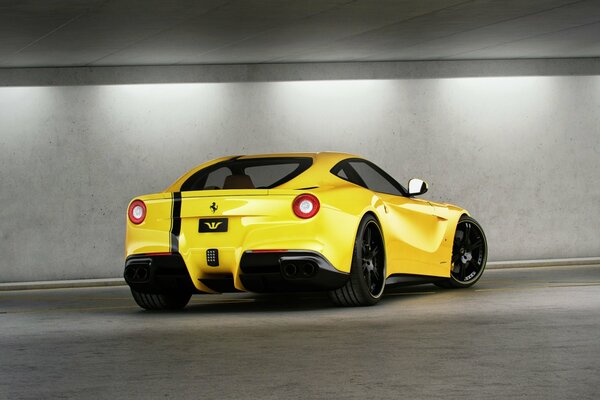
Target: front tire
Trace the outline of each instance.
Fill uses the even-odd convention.
[[[485,269],[487,261],[487,241],[481,225],[474,219],[466,215],[462,215],[458,222],[454,239],[451,263],[451,277],[434,283],[441,288],[466,288],[474,285],[481,277]]]
[[[188,303],[191,297],[191,293],[154,294],[139,292],[133,289],[131,289],[132,296],[137,304],[142,308],[149,310],[176,310],[183,309]]]
[[[328,292],[331,299],[337,306],[370,306],[376,304],[382,296],[385,286],[385,258],[383,234],[376,218],[369,213],[361,220],[355,242],[352,264],[349,278],[345,285],[338,289]]]

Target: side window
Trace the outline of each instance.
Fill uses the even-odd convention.
[[[340,169],[336,174],[338,176],[343,179],[348,180],[350,180],[346,173],[344,169]]]
[[[395,195],[403,195],[403,193],[396,182],[393,181],[393,179],[383,172],[378,170],[364,161],[354,160],[348,163],[356,172],[364,182],[367,188],[373,191]]]
[[[352,167],[351,167],[347,161],[342,161],[331,170],[333,174],[343,179],[355,184],[363,187],[367,187],[366,183],[365,183]]]

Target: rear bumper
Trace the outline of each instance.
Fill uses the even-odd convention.
[[[287,250],[285,251],[247,251],[242,255],[238,271],[239,280],[246,290],[260,293],[277,292],[319,291],[335,289],[344,285],[349,277],[348,273],[338,271],[324,256],[317,252],[300,250]],[[184,260],[180,254],[150,254],[132,255],[126,259],[124,277],[128,285],[136,291],[148,293],[164,293],[185,291],[198,293]],[[198,279],[201,284],[216,292],[231,292],[238,291],[234,286],[234,276],[230,275],[210,275]]]
[[[241,282],[247,290],[255,292],[284,292],[329,290],[338,288],[344,285],[350,275],[339,271],[321,254],[313,251],[289,250],[285,251],[262,252],[256,251],[246,251],[241,257],[239,274]]]

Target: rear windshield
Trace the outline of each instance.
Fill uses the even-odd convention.
[[[287,182],[302,173],[312,165],[312,159],[308,157],[283,157],[281,158],[264,158],[242,159],[237,158],[221,162],[196,172],[182,184],[180,191],[212,190],[225,189],[267,189],[276,187]]]

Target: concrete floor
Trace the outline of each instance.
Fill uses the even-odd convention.
[[[134,305],[126,287],[40,290],[0,292],[0,399],[79,398],[109,399],[122,398],[192,398],[301,399],[463,398],[600,399],[600,266],[488,270],[475,289],[446,292],[431,285],[391,290],[377,307],[354,309],[333,308],[322,295],[272,296],[245,294],[196,296],[185,311],[174,313],[143,312]]]

